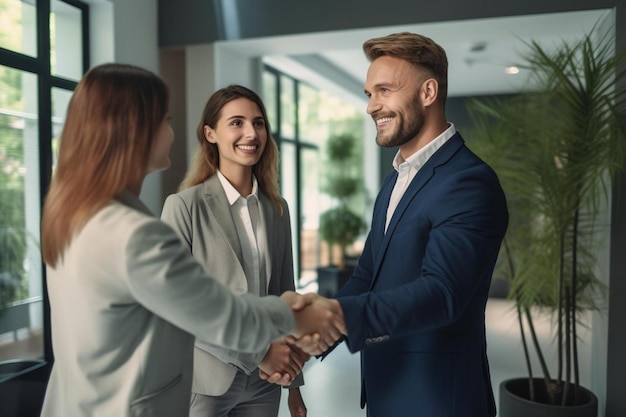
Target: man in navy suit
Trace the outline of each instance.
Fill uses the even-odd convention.
[[[398,147],[391,172],[385,180],[375,203],[371,228],[361,257],[353,275],[336,296],[342,309],[347,328],[346,344],[351,352],[361,351],[362,375],[362,408],[367,404],[367,415],[371,417],[484,417],[496,415],[487,357],[484,314],[493,269],[508,222],[508,213],[504,194],[494,171],[467,148],[462,138],[445,116],[445,103],[447,92],[447,59],[445,51],[429,38],[412,33],[399,33],[366,41],[362,47],[371,63],[366,77],[365,92],[369,99],[367,111],[377,125],[377,144],[384,147]]]

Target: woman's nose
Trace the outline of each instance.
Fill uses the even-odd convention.
[[[253,125],[251,124],[245,124],[244,129],[244,136],[247,138],[255,138],[256,136],[256,131]]]

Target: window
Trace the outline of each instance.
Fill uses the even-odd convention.
[[[363,138],[364,120],[360,110],[327,93],[289,76],[269,66],[265,66],[263,77],[263,100],[266,105],[274,137],[278,144],[280,152],[280,182],[282,195],[288,203],[291,216],[296,283],[302,288],[315,281],[317,277],[316,267],[329,262],[328,250],[318,237],[319,215],[335,203],[323,193],[323,178],[325,158],[325,146],[327,138],[334,134],[351,133],[358,137]],[[356,203],[355,210],[363,215],[366,203],[364,198]],[[363,144],[360,140],[357,151],[361,161],[356,169],[362,169]]]
[[[88,66],[88,8],[84,3],[74,0],[0,0],[0,383],[17,377],[52,360],[49,337],[50,331],[46,315],[45,272],[42,262],[39,243],[42,200],[49,183],[57,141],[71,93]]]

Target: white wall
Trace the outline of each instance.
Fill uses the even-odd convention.
[[[190,162],[197,146],[196,129],[206,102],[211,94],[216,89],[215,72],[215,53],[213,44],[205,44],[185,48],[186,88],[186,102],[187,114],[186,118],[187,134],[187,160]]]
[[[159,72],[158,27],[158,0],[86,0],[90,5],[91,38],[90,42],[92,66],[108,62],[115,62],[136,65],[157,73]],[[153,173],[146,178],[140,196],[146,205],[156,214],[160,214],[162,206],[161,179],[161,173]]]
[[[113,5],[110,1],[100,0],[86,0],[90,8],[90,53],[91,51],[90,61],[92,66],[113,61],[115,56],[114,47]]]
[[[157,73],[159,72],[158,38],[158,18],[157,14],[158,6],[157,0],[114,0],[114,29],[115,37],[114,41],[115,57],[115,62],[131,64],[139,66]],[[161,173],[157,172],[149,175],[144,182],[140,197],[153,213],[159,215],[162,207],[161,178]]]

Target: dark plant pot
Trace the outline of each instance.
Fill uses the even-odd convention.
[[[355,268],[346,266],[344,269],[340,269],[334,266],[317,267],[318,285],[318,294],[327,297],[332,297],[347,281]]]
[[[529,389],[528,378],[516,378],[502,381],[499,390],[499,403],[498,417],[597,417],[597,397],[590,391],[583,387],[579,387],[579,396],[577,405],[567,406],[561,406],[548,404],[547,398],[537,398],[537,401],[529,401]],[[540,388],[543,384],[543,380],[536,378],[532,380],[535,385],[535,391],[540,392]]]
[[[14,378],[18,377],[26,373],[46,365],[46,362],[42,360],[7,360],[5,361],[0,361],[0,382]]]
[[[3,417],[12,417],[35,416],[40,415],[46,388],[49,377],[51,366],[42,360],[12,360],[0,362],[0,409]]]

